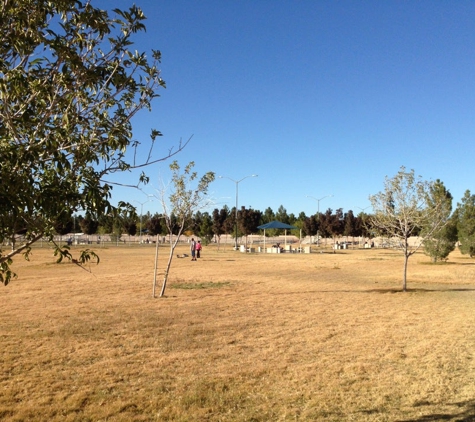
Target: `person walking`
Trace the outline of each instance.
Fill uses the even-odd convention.
[[[194,239],[195,238],[192,238],[190,244],[190,250],[192,258],[191,260],[194,261],[196,261],[196,243]]]
[[[202,249],[202,245],[200,240],[198,240],[198,241],[195,248],[196,250],[196,257],[199,258],[200,258],[200,253]]]

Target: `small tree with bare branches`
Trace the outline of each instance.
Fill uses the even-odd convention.
[[[431,198],[430,195],[433,182],[423,181],[420,176],[416,177],[413,170],[407,172],[404,166],[392,179],[386,176],[384,190],[370,197],[371,204],[374,212],[370,219],[373,229],[390,240],[392,246],[402,251],[404,255],[403,281],[402,290],[407,291],[407,266],[409,257],[421,247],[425,240],[431,238],[434,232],[442,227],[446,222],[445,214],[440,212],[440,208],[444,206],[442,199]],[[410,245],[409,237],[419,235],[417,242]]]
[[[170,166],[172,173],[172,191],[168,199],[166,197],[166,189],[161,189],[160,198],[164,213],[164,218],[170,237],[170,251],[168,261],[165,269],[162,287],[160,297],[164,296],[174,251],[183,232],[191,222],[191,218],[194,213],[210,205],[207,195],[209,184],[214,181],[216,175],[212,172],[208,172],[199,179],[197,173],[193,171],[194,162],[190,162],[185,168],[183,174],[180,173],[180,167],[176,160]],[[153,290],[153,297],[155,297],[156,277],[154,277]],[[177,224],[179,231],[174,231]]]

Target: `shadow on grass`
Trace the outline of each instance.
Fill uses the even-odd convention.
[[[460,264],[456,262],[441,261],[435,262],[429,261],[427,262],[418,262],[419,265],[440,266],[451,265],[460,265]],[[461,264],[464,265],[466,264]]]
[[[409,293],[416,293],[439,292],[454,292],[461,291],[459,292],[468,291],[475,291],[475,288],[444,288],[436,289],[414,288],[409,288],[404,291],[402,289],[392,288],[386,288],[388,289],[380,288],[382,289],[377,289],[361,290],[361,292],[376,293],[404,293],[402,294]]]
[[[409,419],[401,419],[396,422],[418,422],[441,421],[466,422],[471,422],[475,421],[475,400],[471,400],[462,402],[453,403],[451,404],[460,408],[460,410],[456,410],[452,413],[437,413],[429,414],[415,418]]]
[[[404,292],[402,289],[392,288],[382,288],[380,289],[354,290],[341,289],[343,290],[312,290],[289,292],[275,292],[270,294],[277,295],[298,295],[302,294],[323,293],[354,293],[369,294],[373,293],[386,294],[397,294],[420,293],[433,293],[456,292],[468,292],[475,291],[475,288],[458,288],[436,289],[408,289]]]
[[[451,261],[443,262],[435,262],[428,261],[430,262],[418,262],[419,265],[439,266],[451,265],[462,266],[475,266],[475,262],[455,262]]]

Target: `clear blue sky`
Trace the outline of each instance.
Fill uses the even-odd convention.
[[[276,212],[280,205],[296,215],[302,211],[309,215],[317,211],[317,202],[306,195],[318,198],[333,194],[320,202],[320,210],[341,208],[357,213],[370,205],[368,196],[382,190],[385,176],[394,176],[402,165],[429,180],[441,179],[453,195],[455,206],[467,188],[475,192],[473,174],[475,151],[475,1],[384,1],[174,0],[135,0],[147,17],[147,32],[136,37],[137,49],[148,51],[152,48],[162,51],[162,76],[168,87],[155,102],[151,113],[144,111],[135,121],[135,138],[147,143],[150,128],[155,127],[163,133],[163,149],[155,151],[157,156],[181,138],[194,137],[187,148],[175,158],[183,165],[193,160],[200,175],[208,171],[237,180],[252,174],[260,176],[239,182],[239,205],[264,210],[269,206]],[[219,209],[226,203],[231,209],[235,204],[236,184],[226,179],[217,179],[211,186],[210,195]],[[144,202],[148,199],[143,193],[115,188],[115,199]],[[154,187],[160,178],[169,179],[168,163],[148,169]],[[125,0],[93,1],[97,6],[127,8],[132,2]],[[143,211],[160,212],[158,202],[143,205]],[[146,194],[154,194],[153,186],[144,188]]]

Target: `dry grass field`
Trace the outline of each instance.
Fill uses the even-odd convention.
[[[417,254],[409,259],[408,292],[401,293],[402,256],[394,250],[343,250],[336,253],[290,254],[245,254],[229,250],[217,251],[215,246],[205,247],[201,260],[175,259],[165,299],[152,299],[154,246],[98,248],[102,263],[87,272],[70,263],[55,264],[50,248],[35,249],[31,261],[14,263],[20,278],[1,288],[0,419],[4,421],[408,421],[475,421],[475,261],[454,252],[446,265],[432,265],[424,254]],[[162,269],[167,251],[160,249],[160,264]]]

